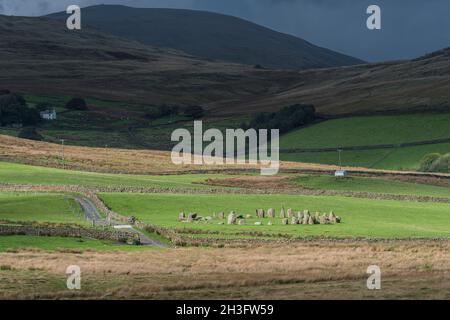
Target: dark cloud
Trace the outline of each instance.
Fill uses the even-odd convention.
[[[450,0],[289,0],[13,0],[0,0],[0,13],[22,15],[39,15],[51,12],[64,10],[68,5],[77,3],[82,7],[101,3],[122,4],[138,7],[157,7],[184,8],[213,11],[232,15],[247,19],[279,31],[295,35],[322,46],[370,61],[410,58],[416,57],[441,48],[450,46]],[[371,4],[379,4],[382,9],[382,31],[369,31],[366,27],[366,7]]]

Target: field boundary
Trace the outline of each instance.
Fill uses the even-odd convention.
[[[343,151],[362,151],[383,149],[404,148],[426,145],[432,145],[437,144],[450,143],[450,138],[442,138],[444,139],[429,140],[413,142],[409,142],[394,144],[368,145],[355,146],[337,147],[313,148],[300,148],[280,149],[280,153],[314,153],[331,152],[335,152],[339,149]]]
[[[110,240],[125,243],[139,243],[139,235],[135,233],[118,231],[103,229],[84,228],[82,227],[70,225],[53,225],[23,224],[14,222],[10,224],[4,224],[0,223],[0,236],[21,235],[36,236],[59,237],[88,238],[100,240]]]
[[[290,190],[277,190],[274,192],[270,190],[258,189],[241,189],[219,188],[203,189],[151,188],[129,187],[94,187],[96,188],[74,186],[28,185],[4,184],[0,184],[0,191],[7,192],[55,192],[80,194],[88,198],[103,212],[105,212],[93,197],[98,193],[126,193],[149,194],[221,194],[265,194],[269,195],[274,193],[279,194],[309,196],[337,196],[355,198],[359,198],[379,200],[407,201],[439,203],[450,203],[450,198],[427,196],[389,194],[365,192],[344,191],[298,188]],[[228,187],[225,185],[219,185],[219,187]]]

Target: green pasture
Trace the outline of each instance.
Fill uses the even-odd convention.
[[[313,236],[338,237],[397,238],[422,237],[450,237],[450,204],[432,203],[421,203],[401,201],[362,199],[358,198],[339,197],[280,195],[219,195],[141,194],[127,194],[105,193],[100,195],[110,208],[124,215],[133,216],[146,222],[161,226],[178,229],[189,228],[207,231],[215,231],[231,234],[256,231],[272,234],[286,234],[301,237]],[[279,217],[273,220],[274,226],[267,226],[268,219],[262,220],[264,226],[254,226],[255,221],[261,221],[254,218],[247,220],[247,224],[243,226],[236,226],[220,225],[217,219],[208,224],[204,223],[195,223],[189,224],[178,221],[178,213],[183,212],[195,212],[203,216],[213,216],[214,212],[222,212],[228,213],[233,210],[242,215],[250,214],[254,217],[256,208],[274,208],[279,212],[283,205],[286,209],[292,207],[297,211],[307,209],[314,213],[318,211],[322,213],[333,211],[343,219],[343,223],[336,225],[315,225],[311,226],[299,225],[282,226]]]

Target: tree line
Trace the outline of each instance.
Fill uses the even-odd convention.
[[[241,125],[245,128],[252,128],[257,130],[262,129],[279,129],[281,134],[285,133],[315,121],[315,113],[316,111],[314,106],[310,104],[296,104],[294,105],[288,106],[281,109],[277,112],[267,113],[259,113],[247,124]]]

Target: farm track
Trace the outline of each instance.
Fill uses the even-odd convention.
[[[81,207],[84,213],[87,220],[93,222],[97,226],[101,225],[105,226],[111,224],[107,220],[103,218],[96,206],[89,198],[77,196],[75,200]],[[140,244],[146,246],[152,246],[160,248],[168,248],[169,246],[163,244],[150,238],[141,231],[135,228],[132,228],[132,232],[139,234]],[[114,221],[110,221],[112,225],[119,225],[120,223]]]
[[[89,199],[77,196],[76,198],[75,196],[75,201],[79,204],[85,216],[88,221],[93,223],[96,225],[107,225],[108,223],[101,215],[95,206]]]

